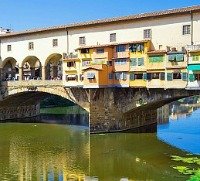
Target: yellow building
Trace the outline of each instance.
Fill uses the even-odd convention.
[[[200,86],[200,47],[198,47],[194,50],[189,51],[189,55],[188,68],[187,66],[188,70],[188,74],[189,78],[187,88],[193,89],[196,88],[198,88],[199,90]]]
[[[113,49],[113,64],[114,78],[114,82],[113,86],[116,87],[129,87],[129,78],[130,64],[130,55],[129,46],[129,42],[127,42],[123,43],[115,44],[114,48]]]
[[[130,51],[130,87],[146,87],[146,83],[147,73],[146,75],[148,57],[147,52],[149,52],[151,47],[151,42],[148,40],[142,40],[144,41],[139,41],[130,43],[129,47]]]
[[[68,87],[81,87],[83,86],[83,82],[82,67],[80,60],[78,57],[78,54],[72,54],[64,56],[63,57],[63,74],[64,76],[63,81],[65,86]]]
[[[185,52],[172,51],[167,53],[166,68],[166,75],[165,88],[168,89],[172,88],[170,89],[176,88],[176,89],[180,88],[182,89],[186,87],[187,83],[187,56],[185,53]]]
[[[154,51],[148,52],[147,71],[147,88],[164,88],[165,86],[165,71],[166,57],[166,53],[168,52],[161,50],[158,50]]]

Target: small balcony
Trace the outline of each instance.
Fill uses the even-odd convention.
[[[63,56],[63,60],[71,60],[78,59],[78,54],[71,53],[69,54],[64,53]]]
[[[101,53],[97,53],[95,51],[93,54],[93,59],[108,59],[108,52]]]
[[[114,60],[115,59],[124,58],[129,58],[130,56],[130,52],[129,51],[126,51],[122,52],[115,52],[113,55]]]

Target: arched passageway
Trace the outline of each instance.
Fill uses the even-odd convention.
[[[61,80],[62,78],[62,55],[57,53],[53,54],[52,54],[47,58],[45,66],[45,79],[48,80]]]
[[[22,67],[21,65],[22,71],[22,80],[32,80],[30,79],[38,80],[42,79],[42,68],[41,63],[37,57],[33,56],[29,56],[27,57],[26,57],[22,63]]]
[[[10,57],[6,58],[3,62],[2,67],[2,74],[1,76],[3,81],[5,81],[18,80],[19,76],[19,68],[17,64],[17,62],[14,58]]]

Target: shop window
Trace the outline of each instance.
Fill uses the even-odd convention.
[[[173,73],[173,79],[181,79],[182,77],[181,78],[181,73]]]

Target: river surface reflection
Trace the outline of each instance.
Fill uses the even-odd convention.
[[[160,181],[186,181],[190,176],[186,175],[182,175],[171,167],[179,164],[171,159],[171,155],[186,156],[188,152],[196,154],[199,154],[200,126],[199,120],[200,110],[196,104],[187,106],[179,102],[164,107],[158,110],[158,120],[159,124],[157,133],[142,133],[138,134],[128,133],[103,134],[89,135],[87,127],[61,125],[55,124],[41,124],[5,123],[0,124],[0,181],[95,181]]]
[[[158,124],[157,133],[158,138],[166,143],[178,148],[186,151],[193,154],[200,155],[200,104],[198,103],[190,103],[190,104],[186,102],[178,102],[168,105],[169,109],[169,114],[168,112],[169,118],[166,122],[163,122],[163,124]],[[167,110],[166,106],[162,108]],[[193,98],[190,98],[190,102],[191,100]]]

